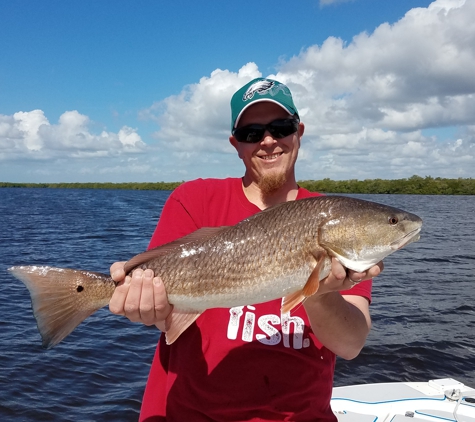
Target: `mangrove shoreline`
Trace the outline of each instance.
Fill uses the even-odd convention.
[[[336,181],[326,178],[322,180],[310,180],[298,181],[299,185],[309,190],[327,193],[385,194],[407,194],[430,195],[475,195],[475,179],[469,178],[448,179],[443,178],[422,177],[415,175],[406,179],[396,179],[386,180],[382,179],[350,180]],[[0,188],[39,188],[84,189],[115,189],[138,190],[164,190],[171,191],[184,182],[148,182],[142,183],[138,182],[126,183],[22,183],[0,182]]]

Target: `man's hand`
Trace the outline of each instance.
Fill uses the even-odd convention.
[[[366,271],[361,273],[346,269],[336,258],[332,258],[332,267],[329,276],[321,281],[317,293],[307,298],[304,303],[313,331],[323,345],[345,359],[352,359],[357,356],[363,347],[371,327],[371,321],[368,301],[364,296],[350,295],[343,296],[337,292],[350,289],[360,281],[372,278],[380,274],[384,266],[382,261]]]
[[[152,270],[135,269],[131,276],[126,276],[124,270],[124,262],[116,262],[110,268],[111,276],[118,284],[110,301],[109,308],[112,313],[126,316],[131,322],[140,322],[146,325],[155,325],[162,331],[166,331],[165,321],[174,308],[168,301],[164,284],[159,276],[155,276]],[[317,295],[349,289],[362,280],[372,278],[380,274],[384,267],[383,262],[378,263],[367,271],[361,273],[346,269],[336,258],[332,258],[332,265],[331,272],[327,278],[322,281]]]
[[[134,270],[131,276],[126,276],[124,269],[125,262],[116,262],[110,268],[111,276],[118,284],[109,303],[109,308],[112,313],[126,316],[131,322],[141,322],[146,325],[156,325],[161,331],[165,331],[165,321],[174,308],[169,304],[164,284],[159,276],[154,276],[153,271],[149,269],[145,270],[139,269]]]
[[[384,267],[383,260],[364,272],[358,272],[351,270],[345,268],[336,258],[332,258],[332,262],[331,271],[327,278],[321,281],[320,287],[317,294],[322,294],[334,291],[348,290],[361,281],[373,278],[380,274]]]

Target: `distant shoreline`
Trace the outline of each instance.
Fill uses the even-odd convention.
[[[475,195],[475,179],[469,178],[447,179],[443,178],[421,177],[415,175],[409,178],[386,180],[381,179],[351,180],[335,181],[328,179],[298,181],[299,185],[311,191],[334,193],[387,194],[415,194],[438,195]],[[185,182],[148,182],[142,183],[138,182],[124,183],[22,183],[0,182],[0,188],[51,188],[74,189],[114,189],[137,190],[172,190]]]

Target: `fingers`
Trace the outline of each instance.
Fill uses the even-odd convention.
[[[384,268],[384,266],[383,261],[381,261],[375,265],[364,272],[358,272],[350,270],[348,270],[348,277],[349,281],[353,283],[353,285],[359,283],[360,281],[369,279],[373,278],[377,276],[381,273]]]
[[[165,287],[159,276],[155,277],[153,271],[149,269],[145,270],[139,269],[135,269],[131,276],[126,276],[123,283],[119,284],[116,288],[109,304],[109,308],[114,314],[125,315],[131,322],[140,322],[146,325],[153,325],[165,320],[172,310],[172,306],[168,302]]]
[[[347,271],[345,267],[335,258],[333,256],[331,263],[331,274],[334,278],[336,280],[343,282],[347,276]]]
[[[164,321],[169,316],[173,309],[173,306],[169,303],[165,287],[160,277],[153,277],[153,290],[154,296],[155,314],[157,321]]]
[[[113,313],[119,315],[125,315],[125,312],[124,308],[131,281],[131,277],[127,276],[123,281],[118,284],[115,289],[111,299],[109,303],[109,310]]]
[[[153,270],[148,270],[136,269],[132,274],[124,304],[124,311],[127,318],[133,322],[141,322],[141,314],[143,310],[146,321],[150,318],[150,307],[151,305],[153,310],[153,295],[150,295],[151,285],[153,277]],[[143,303],[144,309],[141,308]],[[142,298],[142,290],[144,294]]]
[[[116,262],[110,266],[110,273],[113,280],[117,282],[123,281],[125,277],[124,266],[126,262],[122,261],[123,262]]]
[[[384,269],[384,265],[383,261],[381,261],[367,271],[367,278],[373,278],[379,275]]]
[[[169,304],[164,284],[160,277],[154,277],[153,281],[154,295],[155,310],[156,320],[159,321],[154,323],[162,332],[166,332],[168,329],[166,322],[168,316],[172,313],[173,309],[173,305]]]
[[[345,268],[336,258],[332,258],[331,267],[331,272],[325,280],[322,280],[318,293],[322,294],[334,291],[341,291],[350,289],[363,280],[371,279],[379,275],[384,268],[384,265],[382,261],[364,272],[358,272],[351,270]]]
[[[336,258],[332,258],[331,263],[331,269],[329,275],[325,279],[321,280],[317,295],[322,295],[331,292],[345,290],[350,288],[346,269]]]

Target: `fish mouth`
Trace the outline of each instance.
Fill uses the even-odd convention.
[[[421,238],[419,234],[421,230],[420,226],[419,228],[413,230],[400,239],[391,243],[390,245],[391,249],[396,250],[398,250],[405,246],[409,244],[417,241]]]

